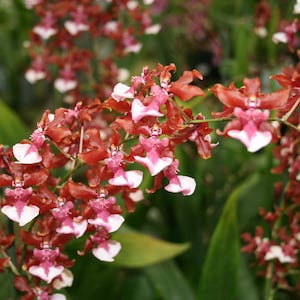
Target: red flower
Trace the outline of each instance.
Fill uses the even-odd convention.
[[[246,77],[243,82],[245,84],[240,88],[236,88],[232,82],[228,88],[227,88],[220,84],[216,84],[211,90],[220,101],[225,105],[226,109],[221,113],[213,113],[214,116],[221,117],[227,117],[231,115],[235,107],[239,107],[245,109],[253,108],[262,109],[279,109],[287,104],[289,99],[290,91],[289,89],[284,89],[268,94],[261,93],[261,83],[259,78],[250,79]]]
[[[280,109],[285,107],[289,99],[290,89],[284,89],[268,94],[261,93],[261,83],[259,78],[250,79],[245,77],[244,81],[244,85],[239,89],[235,87],[233,83],[227,88],[217,83],[212,89],[213,92],[225,106],[222,113],[213,113],[213,117],[228,117],[233,114],[237,118],[227,124],[223,133],[219,131],[217,133],[240,140],[247,148],[248,152],[253,152],[257,151],[271,142],[276,140],[277,137],[275,128],[268,122],[269,114],[269,110],[274,109]]]

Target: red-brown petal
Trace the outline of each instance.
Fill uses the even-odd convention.
[[[212,91],[215,95],[225,106],[230,107],[236,107],[247,108],[246,102],[247,96],[244,95],[239,89],[231,87],[227,88],[223,86],[220,84],[215,84],[211,89]]]
[[[263,95],[265,96],[260,97],[260,103],[259,107],[261,108],[273,110],[271,109],[279,109],[287,104],[288,100],[289,100],[290,90],[288,89],[284,89],[269,94]]]

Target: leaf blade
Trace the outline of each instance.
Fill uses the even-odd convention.
[[[185,278],[176,265],[173,261],[167,261],[162,263],[147,267],[144,270],[146,274],[149,278],[152,283],[159,294],[159,299],[168,300],[170,299],[175,300],[196,300],[194,295]]]
[[[26,127],[18,116],[18,115],[13,112],[1,99],[0,101],[0,121],[1,119],[0,126],[0,144],[8,145],[12,145],[18,142],[22,139],[27,138],[29,133]]]
[[[146,266],[160,262],[174,257],[180,254],[189,248],[189,244],[187,243],[177,244],[164,241],[141,233],[127,231],[123,232],[121,231],[114,234],[113,238],[121,243],[122,247],[121,251],[115,259],[113,264],[119,266],[131,268],[137,268]]]
[[[203,268],[203,274],[200,280],[198,292],[199,299],[204,300],[213,300],[234,299],[236,292],[236,287],[240,258],[240,249],[237,216],[237,202],[246,191],[257,182],[257,176],[255,175],[246,180],[246,181],[235,189],[229,196],[211,240],[205,262]]]

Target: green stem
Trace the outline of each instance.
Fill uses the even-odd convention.
[[[56,191],[59,187],[60,189],[74,173],[77,170],[84,164],[78,157],[78,154],[82,153],[83,149],[83,143],[84,129],[84,125],[81,125],[80,130],[80,136],[79,147],[78,151],[77,158],[74,158],[73,161],[72,166],[70,171],[66,173],[64,177],[61,180],[61,181],[60,185],[56,187]]]
[[[296,102],[295,102],[293,106],[290,110],[291,111],[289,111],[284,115],[282,119],[283,121],[287,121],[292,114],[297,108],[300,102],[300,98],[298,98]]]
[[[215,122],[230,121],[235,119],[233,118],[223,117],[225,118],[216,118],[204,119],[194,120],[190,120],[185,123],[186,125],[193,124],[209,122]],[[299,132],[300,132],[300,130],[299,126],[294,125],[287,121],[285,117],[281,118],[269,118],[268,121],[276,121],[285,124],[285,125],[294,129]]]
[[[265,300],[273,300],[276,292],[277,287],[273,285],[272,280],[273,282],[273,277],[275,269],[275,260],[270,260],[267,266],[265,281]],[[287,176],[283,176],[283,181],[285,185],[285,187],[282,192],[279,201],[278,205],[282,210],[281,216],[278,217],[274,223],[273,226],[271,234],[271,239],[275,241],[278,237],[278,232],[280,228],[284,211],[288,208],[284,206],[286,205],[285,196],[288,186]]]
[[[274,287],[273,287],[272,283],[274,268],[274,261],[270,261],[267,266],[266,280],[265,283],[265,300],[272,300],[274,299],[275,291]]]
[[[285,125],[294,129],[299,132],[300,132],[300,127],[293,124],[285,120],[285,118],[270,118],[269,121],[275,121],[285,124]]]
[[[215,118],[205,119],[189,120],[187,123],[186,121],[186,125],[193,124],[203,123],[210,122],[215,122],[226,121],[230,121],[234,119],[235,118],[231,118],[226,117],[222,118]]]

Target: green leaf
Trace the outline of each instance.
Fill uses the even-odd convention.
[[[249,53],[251,53],[252,47],[252,43],[254,35],[249,27],[245,21],[245,18],[237,22],[239,23],[234,28],[234,36],[233,36],[235,56],[235,69],[233,74],[234,78],[238,79],[244,76],[249,73]]]
[[[121,232],[121,231],[114,234],[113,238],[121,243],[122,248],[118,256],[115,258],[115,262],[113,264],[120,266],[132,268],[142,267],[153,264],[175,257],[183,252],[188,249],[189,245],[188,243],[177,244],[168,242],[136,232]]]
[[[119,283],[120,276],[117,276],[119,270],[108,265],[107,266],[96,259],[91,255],[85,255],[84,257],[76,258],[76,262],[71,270],[74,275],[74,281],[72,287],[66,289],[70,296],[70,297],[66,299],[78,300],[87,299],[99,299],[99,295],[101,295],[101,299],[118,299],[115,297],[116,289]]]
[[[29,132],[26,127],[17,115],[1,100],[0,101],[0,121],[1,119],[0,126],[0,144],[6,145],[10,145],[10,146],[18,142],[22,139],[28,138],[29,134]]]
[[[16,291],[13,285],[13,275],[7,270],[4,271],[6,272],[0,273],[0,287],[1,285],[0,294],[0,299],[16,299],[17,295]]]
[[[204,263],[202,276],[199,285],[198,295],[200,300],[230,300],[235,298],[240,256],[240,250],[238,229],[237,220],[237,202],[257,181],[257,176],[253,176],[234,190],[230,195],[228,199],[213,235],[210,243],[206,259]]]
[[[153,284],[155,289],[159,295],[158,299],[171,300],[194,300],[196,299],[192,291],[185,278],[173,261],[167,261],[162,263],[147,267],[144,270],[150,280]]]
[[[251,300],[260,300],[257,286],[255,284],[254,278],[250,272],[246,261],[242,258],[240,262],[240,266],[238,274],[238,279],[237,294],[236,299]]]

